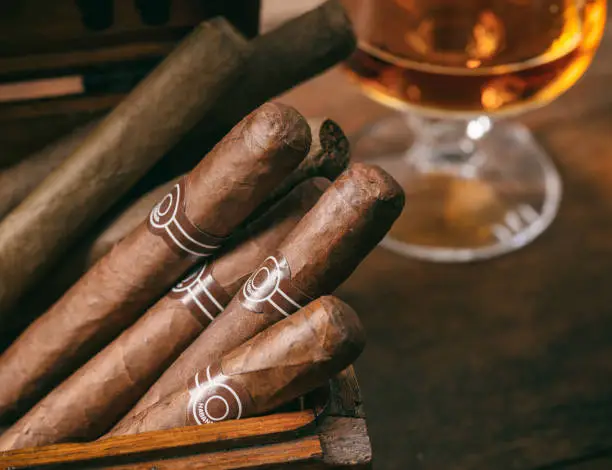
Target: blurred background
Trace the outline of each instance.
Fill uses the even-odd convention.
[[[551,212],[532,234],[518,229],[507,238],[499,236],[491,242],[503,248],[474,258],[487,260],[476,263],[431,263],[431,256],[411,256],[390,246],[378,248],[339,291],[337,295],[355,307],[367,328],[368,346],[356,366],[363,392],[376,469],[558,469],[594,470],[612,468],[612,324],[609,280],[612,274],[612,42],[606,33],[592,64],[578,83],[557,99],[512,118],[527,128],[538,148],[552,163],[530,194],[538,200],[535,220],[544,215],[547,197],[555,200]],[[146,73],[151,64],[144,60],[128,70],[117,69],[112,73],[67,74],[61,78],[0,86],[0,163],[7,165],[17,161],[84,122],[99,116]],[[308,117],[327,116],[339,122],[352,139],[357,160],[374,158],[381,147],[377,143],[360,146],[364,131],[385,118],[397,116],[397,110],[368,97],[357,80],[341,65],[279,97]],[[407,186],[407,211],[445,213],[454,229],[466,235],[461,243],[474,253],[474,233],[482,233],[483,218],[500,216],[512,230],[513,219],[484,186],[455,185],[417,199]],[[317,0],[263,0],[261,6],[261,31],[266,31],[324,2]],[[102,88],[116,90],[83,102],[66,100],[51,111],[43,102],[22,103],[23,98],[77,95]],[[12,58],[0,72],[11,78],[24,64],[7,41],[0,41],[0,52]],[[434,238],[429,247],[447,242],[455,250],[457,238]],[[563,185],[550,197],[550,178]],[[161,40],[156,46],[161,54],[167,46]],[[533,5],[539,2],[512,0],[518,4]],[[387,144],[401,145],[405,143],[386,139]],[[469,257],[444,261],[469,261]],[[495,256],[521,248],[505,256]]]

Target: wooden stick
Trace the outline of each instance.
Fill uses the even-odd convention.
[[[175,453],[182,449],[198,445],[203,450],[212,450],[219,449],[220,444],[223,448],[242,447],[246,441],[255,444],[263,444],[278,439],[279,435],[293,435],[298,431],[313,424],[315,418],[311,410],[249,419],[241,422],[225,422],[213,427],[188,427],[169,433],[161,431],[146,433],[136,436],[121,436],[89,443],[63,444],[42,447],[22,449],[0,453],[0,468],[19,468],[91,460],[95,461],[103,458],[141,455],[153,452]],[[225,436],[225,440],[219,441],[220,435]]]

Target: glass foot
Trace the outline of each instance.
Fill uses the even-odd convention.
[[[413,123],[409,126],[401,114],[377,123],[363,131],[353,142],[353,152],[355,159],[379,165],[393,176],[407,192],[405,209],[381,245],[402,255],[438,262],[463,262],[485,259],[511,252],[528,244],[548,227],[557,213],[561,197],[561,180],[552,162],[523,125],[512,123],[492,124],[487,117],[459,123],[419,121],[419,128]]]

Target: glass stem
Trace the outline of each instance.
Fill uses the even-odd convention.
[[[416,140],[406,156],[410,163],[423,173],[443,172],[466,178],[475,178],[479,168],[484,161],[484,155],[479,150],[478,141],[484,137],[492,128],[492,123],[490,119],[484,116],[471,119],[442,119],[419,116],[408,112],[405,116],[408,124],[416,136]]]

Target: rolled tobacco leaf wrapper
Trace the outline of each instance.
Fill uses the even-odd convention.
[[[350,154],[348,139],[339,125],[332,120],[327,118],[308,119],[312,138],[310,150],[298,167],[271,192],[257,210],[257,214],[253,213],[248,218],[251,222],[260,216],[283,197],[305,180],[316,177],[323,177],[331,181],[336,179],[348,166]],[[116,244],[126,236],[149,215],[151,207],[165,195],[181,177],[177,177],[163,184],[141,197],[113,220],[93,241],[89,240],[84,248],[86,252],[85,265],[88,268],[109,251]]]
[[[0,219],[2,218],[21,202],[44,178],[78,148],[99,121],[95,121],[77,129],[19,162],[0,170]]]
[[[251,41],[252,51],[246,61],[246,71],[244,81],[241,86],[227,91],[212,110],[207,114],[156,169],[157,174],[165,175],[169,172],[177,174],[186,171],[201,154],[201,142],[205,141],[214,144],[236,123],[245,115],[264,102],[315,76],[348,57],[355,50],[356,40],[350,20],[339,0],[329,0],[319,7],[300,16],[263,35],[257,37]]]
[[[133,419],[134,415],[175,391],[197,372],[197,365],[212,362],[264,329],[295,311],[312,299],[330,293],[347,278],[361,261],[377,244],[387,232],[403,208],[404,194],[398,183],[379,167],[356,163],[351,165],[330,187],[287,237],[276,252],[270,255],[251,276],[226,308],[178,358],[120,423]]]
[[[333,297],[322,297],[267,329],[213,363],[201,363],[196,366],[197,371],[187,383],[181,384],[181,389],[141,412],[130,421],[116,427],[110,435],[121,435],[173,428],[188,425],[203,425],[231,419],[238,419],[265,413],[316,388],[351,364],[363,350],[365,343],[365,335],[359,318],[348,305]]]
[[[102,231],[97,230],[80,242],[70,252],[44,283],[44,289],[36,289],[36,295],[25,296],[19,307],[19,315],[13,315],[10,322],[4,328],[4,343],[0,342],[0,352],[8,346],[8,342],[16,337],[26,326],[43,313],[88,269],[134,229],[148,216],[151,208],[159,200],[178,182],[178,177],[147,193],[114,218],[110,216],[110,221]],[[321,176],[333,181],[347,166],[349,161],[349,149],[348,140],[339,126],[332,120],[325,118],[307,120],[311,128],[312,142],[309,153],[296,169],[270,194],[257,210],[248,217],[247,221],[253,221],[263,214],[268,208],[303,181],[309,178]]]
[[[28,287],[36,283],[79,235],[86,231],[99,217],[141,177],[209,110],[223,91],[230,88],[239,77],[248,48],[247,43],[228,23],[220,18],[199,26],[118,106],[88,135],[87,139],[16,208],[0,223],[0,320]]]
[[[49,310],[32,324],[0,357],[0,416],[12,409],[28,406],[81,365],[133,322],[192,266],[213,253],[231,233],[299,163],[308,152],[311,138],[306,120],[291,107],[271,103],[264,105],[247,117],[222,140],[186,178],[182,179],[153,209],[147,221],[142,223],[91,269]]]
[[[176,178],[147,193],[110,221],[102,232],[94,230],[67,253],[61,264],[55,267],[44,283],[39,283],[29,290],[33,295],[25,295],[18,305],[12,308],[18,309],[19,315],[11,315],[2,329],[2,336],[0,340],[0,353],[4,350],[28,325],[48,309],[93,265],[148,217],[152,207],[168,193],[180,178]]]
[[[243,281],[283,239],[313,205],[329,184],[327,180],[319,178],[304,182],[257,221],[247,228],[240,241],[227,252],[208,264],[199,266],[134,324],[103,350],[44,398],[0,438],[0,449],[40,446],[70,440],[94,439],[106,431],[141,397],[157,378],[225,306],[240,287]]]

